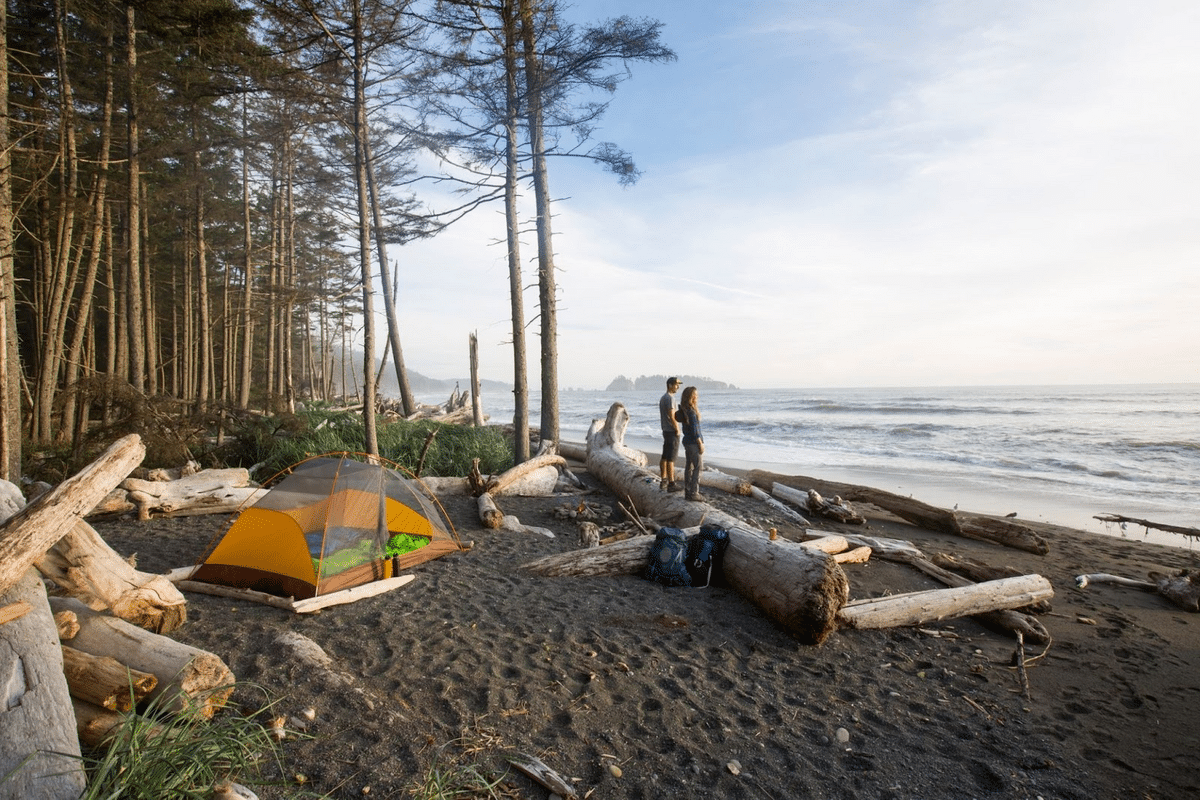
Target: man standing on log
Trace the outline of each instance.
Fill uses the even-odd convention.
[[[675,416],[676,407],[674,396],[682,382],[673,375],[666,381],[666,391],[659,401],[660,416],[664,442],[660,463],[660,488],[664,491],[678,492],[681,488],[675,480],[675,462],[677,458],[680,444],[680,428]]]

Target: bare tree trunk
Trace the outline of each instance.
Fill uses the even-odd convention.
[[[519,173],[518,117],[519,113],[518,86],[518,20],[511,3],[503,3],[501,7],[504,29],[504,49],[506,84],[505,212],[506,218],[514,371],[514,458],[517,464],[528,460],[530,456],[529,425],[529,392],[522,271],[520,256],[520,222],[517,204],[517,192]]]
[[[137,392],[146,392],[146,332],[144,328],[144,305],[141,265],[140,152],[138,106],[138,82],[135,7],[128,3],[126,10],[128,104],[127,109],[127,159],[128,181],[127,212],[127,316],[127,340],[129,348],[129,380]]]
[[[540,434],[542,441],[559,442],[559,421],[557,367],[557,327],[556,306],[557,296],[551,222],[551,208],[544,140],[542,98],[542,69],[536,46],[533,0],[520,0],[523,28],[526,81],[528,89],[528,106],[527,110],[535,201],[538,256],[538,276],[541,334],[541,409]]]
[[[15,482],[21,477],[22,438],[20,412],[20,360],[16,327],[16,305],[12,223],[12,179],[8,114],[0,114],[0,477]],[[0,7],[0,109],[8,109],[7,10],[6,4]]]
[[[373,302],[373,281],[371,265],[368,185],[368,159],[366,147],[368,133],[365,92],[366,66],[362,12],[361,4],[357,0],[353,4],[353,76],[354,82],[353,113],[355,152],[355,175],[359,220],[359,255],[362,278],[364,328],[363,387],[364,448],[368,456],[375,456],[379,454],[375,412],[376,408],[377,386],[375,375],[375,328]]]
[[[388,325],[389,341],[404,415],[409,416],[416,412],[416,403],[409,383],[401,346],[398,320],[396,315],[394,298],[396,287],[392,287],[387,260],[386,244],[383,234],[383,223],[371,147],[368,137],[370,132],[364,131],[363,145],[366,156],[366,174],[370,195],[372,216],[374,221],[376,246],[380,268],[386,318]]]
[[[92,308],[95,297],[95,283],[104,249],[108,171],[112,133],[114,82],[112,58],[113,32],[110,24],[107,28],[107,45],[105,49],[105,92],[96,179],[92,196],[92,214],[91,249],[87,270],[82,283],[82,293],[78,301],[75,325],[66,360],[65,384],[69,387],[75,385],[80,375],[85,337],[94,329]],[[75,430],[85,432],[90,403],[87,398],[80,397],[77,391],[68,395],[63,415],[64,427],[75,418],[77,402],[82,405],[78,412],[83,416]]]
[[[200,154],[198,148],[193,154],[195,206],[196,265],[198,313],[197,328],[198,335],[196,368],[198,383],[195,396],[197,410],[206,409],[211,399],[212,386],[210,382],[213,351],[212,342],[206,250],[204,194],[205,190]],[[193,126],[193,139],[197,137]]]
[[[251,382],[252,378],[253,330],[252,306],[253,300],[253,266],[250,191],[249,185],[248,146],[243,144],[242,159],[243,262],[243,286],[241,316],[241,365],[239,381],[238,407],[244,410],[249,408]],[[248,132],[248,99],[244,97],[242,108],[242,133],[245,138]]]

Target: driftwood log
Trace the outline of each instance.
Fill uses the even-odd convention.
[[[9,588],[60,538],[142,460],[145,450],[138,435],[129,435],[115,442],[94,462],[13,514],[0,525],[0,593]]]
[[[948,564],[949,556],[937,556],[931,560],[918,548],[910,542],[891,538],[866,536],[861,534],[846,534],[847,540],[854,544],[870,547],[874,555],[887,560],[910,565],[950,587],[959,587],[971,585],[976,581],[937,564],[936,559]],[[990,628],[1021,636],[1037,643],[1048,644],[1051,640],[1049,632],[1041,622],[1031,614],[1019,609],[994,609],[971,615],[978,621]],[[992,575],[984,577],[981,569],[976,575],[976,579],[991,580],[1002,576]],[[1031,610],[1049,606],[1046,601],[1031,604]],[[811,535],[817,535],[817,531],[807,531]],[[1014,576],[1010,572],[1006,577]]]
[[[960,587],[860,600],[848,603],[839,611],[839,620],[849,628],[868,629],[918,625],[1000,609],[1021,607],[1053,596],[1053,589],[1048,580],[1039,575],[1029,575]]]
[[[169,711],[195,709],[203,718],[209,718],[223,705],[233,690],[234,675],[220,658],[213,654],[147,631],[117,618],[95,612],[74,598],[51,598],[50,603],[55,612],[70,610],[79,618],[80,630],[70,641],[70,646],[93,655],[113,658],[135,670],[154,675],[159,682],[148,698],[162,698],[163,708]]]
[[[486,481],[484,490],[494,496],[508,495],[542,496],[553,493],[558,477],[560,467],[566,464],[565,458],[555,453],[543,453],[533,457]]]
[[[234,512],[246,505],[256,494],[265,490],[251,486],[249,472],[240,468],[206,470],[174,480],[156,481],[127,478],[120,486],[128,492],[129,499],[137,506],[139,519],[146,520],[155,514],[168,517]]]
[[[152,674],[131,669],[114,658],[93,655],[64,644],[62,648],[65,674],[71,696],[80,700],[92,703],[105,709],[125,712],[130,710],[157,686],[157,677]]]
[[[67,594],[77,598],[94,610],[110,609],[112,614],[136,625],[160,633],[166,633],[179,627],[186,619],[186,599],[165,577],[140,572],[110,548],[88,522],[80,520],[34,564],[38,570]]]
[[[0,593],[0,606],[21,602],[30,605],[30,612],[0,627],[0,683],[3,687],[0,721],[0,792],[4,797],[77,800],[85,786],[80,747],[63,665],[62,651],[54,634],[55,625],[42,582],[35,570],[29,569],[14,585]]]
[[[0,776],[4,776],[4,794],[14,797],[77,798],[85,786],[79,759],[80,751],[55,623],[43,585],[32,565],[70,528],[140,462],[145,452],[139,437],[132,435],[117,441],[84,470],[53,488],[28,505],[8,515],[20,495],[13,496],[11,484],[4,491],[5,520],[0,526],[0,608],[25,603],[30,610],[0,627],[0,686],[5,687],[0,707]]]
[[[1158,523],[1143,519],[1114,514],[1095,515],[1093,518],[1106,523],[1117,523],[1123,527],[1127,524],[1134,524],[1148,529],[1154,529],[1190,537],[1196,539],[1200,539],[1200,529],[1196,528],[1163,523]]]
[[[789,477],[787,484],[779,483],[772,474],[754,471],[748,476],[757,484],[788,486],[806,493],[810,487],[822,493],[839,496],[844,500],[873,505],[921,528],[989,542],[1040,555],[1050,552],[1048,543],[1029,526],[1007,519],[957,513],[930,505],[917,500],[870,487],[818,480],[799,476]]]
[[[821,644],[836,627],[836,613],[848,597],[848,582],[839,565],[827,555],[781,539],[771,542],[767,534],[702,502],[688,501],[679,494],[660,492],[657,474],[645,469],[645,454],[625,446],[623,439],[630,420],[624,405],[614,403],[603,423],[595,422],[588,434],[587,463],[589,471],[607,485],[617,496],[627,498],[642,514],[681,528],[699,525],[703,521],[719,525],[730,532],[730,542],[724,556],[724,578],[734,589],[760,607],[768,617],[805,643]],[[586,550],[591,553],[606,549],[602,547]],[[630,452],[641,455],[630,459]]]
[[[1151,572],[1149,581],[1136,580],[1106,573],[1097,573],[1078,575],[1075,579],[1077,588],[1084,588],[1091,584],[1105,583],[1125,586],[1157,593],[1180,608],[1195,613],[1200,612],[1200,570],[1184,569],[1173,575]]]

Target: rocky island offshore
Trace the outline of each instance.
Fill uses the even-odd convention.
[[[662,390],[669,375],[662,375],[640,376],[635,379],[628,378],[623,375],[617,375],[605,389],[610,392],[627,391]],[[695,385],[698,389],[711,390],[737,390],[738,386],[704,377],[699,377],[687,375],[678,375],[684,385]]]

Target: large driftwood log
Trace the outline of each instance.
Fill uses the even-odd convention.
[[[542,453],[531,458],[488,480],[484,489],[494,497],[506,494],[512,495],[541,496],[551,494],[557,482],[558,476],[558,468],[566,463],[563,457],[555,453]]]
[[[869,504],[895,515],[914,525],[928,530],[952,534],[985,541],[1045,556],[1049,549],[1047,542],[1030,527],[1010,520],[966,514],[959,514],[906,497],[870,487],[824,481],[798,476],[786,478],[793,488],[804,486],[803,492],[813,487],[820,492],[839,496],[845,500]],[[773,486],[777,483],[773,474],[754,471],[749,474],[756,484],[767,483]]]
[[[1125,586],[1158,593],[1180,608],[1195,613],[1200,611],[1200,584],[1193,579],[1200,575],[1200,571],[1184,569],[1173,575],[1166,575],[1155,572],[1150,573],[1151,581],[1143,581],[1105,573],[1095,573],[1079,575],[1075,578],[1077,588],[1082,589],[1093,583],[1106,583]]]
[[[144,456],[145,450],[138,435],[129,435],[115,442],[94,462],[15,513],[0,525],[0,592],[7,590],[68,530],[138,464]]]
[[[847,533],[846,537],[850,542],[871,547],[874,555],[887,560],[910,565],[951,587],[970,586],[973,581],[936,564],[911,542],[883,537],[876,537]],[[975,619],[989,627],[1009,632],[1039,643],[1049,643],[1051,639],[1049,632],[1037,618],[1028,613],[1013,609],[1001,609],[973,615]],[[1048,603],[1033,604],[1034,608]],[[994,575],[983,580],[995,579]],[[810,535],[817,532],[809,531]]]
[[[733,495],[742,496],[751,496],[754,488],[750,481],[743,477],[732,475],[716,470],[707,469],[700,472],[699,477],[699,483],[702,487],[719,489]]]
[[[37,569],[69,595],[76,597],[94,610],[110,609],[114,615],[141,627],[160,633],[166,633],[179,627],[186,619],[186,598],[164,576],[141,573],[110,548],[89,523],[79,520],[54,546],[35,562]]]
[[[146,520],[153,514],[170,517],[230,512],[237,511],[251,501],[256,494],[265,490],[250,486],[249,471],[241,468],[205,470],[176,480],[152,481],[128,478],[120,486],[127,491],[130,499],[137,505],[139,519]]]
[[[1028,526],[1006,519],[963,514],[959,516],[960,531],[963,536],[1010,547],[1043,556],[1049,552],[1049,546],[1045,539]]]
[[[63,663],[62,651],[54,635],[55,625],[41,580],[33,569],[29,569],[15,584],[0,593],[0,606],[21,602],[30,605],[30,612],[0,627],[0,795],[13,798],[45,798],[49,800],[77,800],[85,786],[79,745]]]
[[[644,570],[648,561],[650,549],[655,539],[655,535],[640,535],[596,547],[592,547],[547,556],[525,564],[521,567],[536,574],[557,577],[572,577],[627,574],[638,574]]]
[[[155,688],[158,679],[154,675],[129,668],[114,658],[96,656],[63,644],[62,649],[65,674],[71,696],[109,710],[129,711]]]
[[[171,712],[193,707],[203,718],[209,718],[223,705],[233,690],[234,675],[220,658],[213,654],[147,631],[117,618],[95,612],[74,598],[51,598],[51,607],[56,611],[72,610],[79,619],[80,629],[70,646],[93,655],[111,657],[132,668],[156,676],[158,683],[149,698],[162,698],[163,707]]]
[[[1127,524],[1133,524],[1141,526],[1147,529],[1154,529],[1200,539],[1200,529],[1163,523],[1157,523],[1143,519],[1114,514],[1095,515],[1093,518],[1108,523],[1118,523],[1123,527]]]
[[[682,528],[710,522],[729,530],[730,542],[724,556],[724,577],[734,589],[760,607],[771,619],[805,643],[820,644],[836,628],[836,613],[848,596],[848,582],[838,563],[827,555],[781,539],[772,542],[765,531],[757,530],[703,502],[689,501],[678,494],[660,492],[657,475],[644,468],[644,453],[640,462],[630,459],[623,441],[630,417],[620,403],[612,405],[603,424],[596,421],[588,435],[588,470],[619,496],[630,500],[642,514]],[[591,554],[604,547],[587,550]]]
[[[966,586],[854,601],[840,608],[839,618],[846,627],[866,629],[919,625],[955,617],[968,616],[994,610],[1018,608],[1053,596],[1053,589],[1048,580],[1039,575],[1028,575]]]

